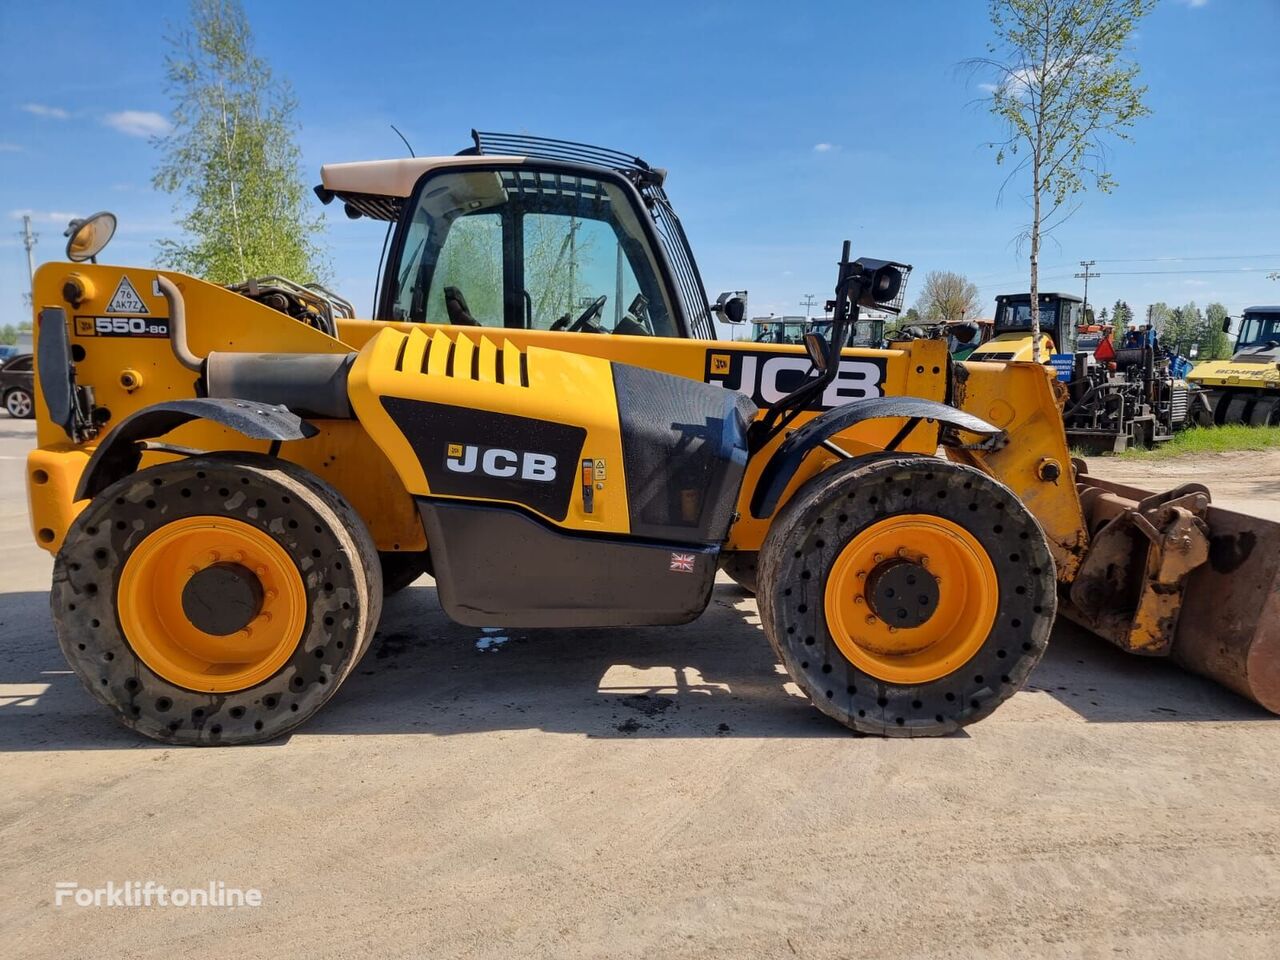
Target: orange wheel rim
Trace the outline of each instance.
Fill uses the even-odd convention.
[[[931,515],[909,514],[879,520],[855,536],[838,555],[826,582],[824,604],[827,626],[837,647],[855,667],[878,680],[913,686],[940,679],[966,663],[979,651],[994,625],[999,603],[998,579],[989,555],[972,534],[952,521]]]
[[[198,516],[173,521],[147,536],[131,553],[121,573],[117,595],[118,618],[126,640],[143,663],[161,678],[179,687],[204,692],[229,692],[247,689],[269,678],[287,662],[301,639],[307,616],[307,596],[301,576],[290,555],[270,535],[244,522],[224,517]],[[183,605],[183,593],[192,577],[213,565],[234,564],[256,579],[255,593],[261,597],[255,613],[242,629],[223,635],[207,632],[191,622]]]

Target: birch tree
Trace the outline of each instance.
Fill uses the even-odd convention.
[[[308,211],[311,198],[300,170],[300,152],[296,142],[296,103],[288,83],[274,79],[267,63],[254,53],[251,30],[239,0],[192,0],[190,27],[169,38],[170,50],[165,62],[166,86],[173,99],[171,132],[155,141],[163,155],[152,182],[158,189],[177,195],[183,237],[158,244],[161,264],[223,285],[275,273],[298,282],[315,281],[324,270],[315,240],[324,219]]]
[[[1077,209],[1076,197],[1090,185],[1106,194],[1116,186],[1104,163],[1109,139],[1130,139],[1129,129],[1150,110],[1142,103],[1146,88],[1137,84],[1139,67],[1128,58],[1130,40],[1137,24],[1155,6],[1155,0],[991,0],[989,10],[995,36],[986,56],[969,61],[970,66],[988,77],[989,109],[1004,127],[1004,136],[992,143],[998,164],[1012,166],[1004,186],[1015,180],[1027,183],[1031,219],[1017,239],[1029,245],[1033,359],[1040,362],[1039,269],[1043,238]]]

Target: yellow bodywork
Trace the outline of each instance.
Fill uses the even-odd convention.
[[[989,341],[977,347],[970,355],[968,359],[976,361],[995,360],[1018,362],[1033,362],[1033,339],[1030,332],[1007,332],[999,334]],[[1042,332],[1040,347],[1042,362],[1047,363],[1050,355],[1057,352],[1051,335]]]
[[[1189,383],[1203,388],[1218,387],[1260,389],[1280,391],[1280,366],[1273,362],[1246,362],[1233,360],[1209,360],[1198,363],[1187,377]]]
[[[586,426],[588,451],[621,469],[623,458],[609,360],[703,381],[737,354],[803,356],[800,346],[541,331],[340,320],[337,339],[213,284],[175,273],[162,274],[177,284],[185,301],[190,348],[200,357],[212,352],[359,353],[349,376],[349,394],[357,420],[313,420],[318,436],[283,444],[279,454],[327,480],[347,498],[366,521],[380,551],[421,550],[427,545],[413,497],[430,493],[420,462],[379,401],[381,396],[409,397]],[[41,547],[55,553],[79,507],[72,494],[95,444],[129,414],[158,402],[196,396],[196,375],[176,362],[166,336],[104,336],[106,305],[125,276],[148,312],[133,319],[165,319],[168,304],[153,286],[156,270],[53,263],[41,267],[35,278],[35,304],[65,309],[78,381],[94,385],[96,404],[110,412],[97,439],[75,446],[38,401],[37,448],[27,460],[33,534]],[[1070,462],[1050,370],[1027,364],[965,363],[948,393],[948,353],[942,341],[918,340],[884,350],[848,349],[843,356],[883,361],[882,393],[950,402],[1005,429],[1009,440],[1000,450],[951,450],[951,455],[991,474],[1013,488],[1043,525],[1063,579],[1072,576],[1085,543],[1083,515],[1070,474]],[[587,514],[578,500],[559,524],[568,529],[624,534],[629,526],[625,484],[613,473]],[[780,436],[750,460],[726,550],[759,550],[770,521],[751,517],[747,504]],[[266,452],[269,445],[208,422],[193,422],[169,433],[166,442],[198,449]],[[853,455],[885,448],[905,423],[904,419],[865,421],[832,439]],[[903,452],[938,453],[938,426],[923,423],[900,444]],[[833,455],[819,449],[806,458],[783,498],[833,461]],[[89,297],[76,306],[63,299],[64,285],[73,272]],[[153,451],[144,455],[144,467],[173,456]],[[522,353],[529,386],[518,385]],[[815,411],[802,414],[794,428],[813,418]]]

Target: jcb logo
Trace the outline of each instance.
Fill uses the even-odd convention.
[[[817,376],[807,356],[760,351],[736,351],[732,353],[708,353],[705,382],[736,390],[750,397],[757,405],[766,406],[782,398],[802,384],[807,376]],[[835,377],[816,401],[810,405],[812,409],[828,409],[859,399],[881,396],[885,369],[883,359],[874,357],[859,358],[841,358]]]
[[[445,464],[449,470],[458,473],[473,473],[478,470],[486,475],[497,478],[511,478],[518,477],[523,480],[542,482],[555,481],[557,457],[549,454],[515,451],[503,448],[481,447],[476,445],[451,443],[447,445]]]

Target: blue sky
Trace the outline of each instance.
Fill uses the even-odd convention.
[[[451,153],[466,145],[471,126],[595,142],[633,152],[670,171],[668,187],[696,251],[709,292],[747,287],[752,315],[798,313],[802,295],[829,296],[840,240],[851,238],[857,252],[914,263],[913,298],[924,270],[956,269],[978,282],[988,316],[996,293],[1026,288],[1025,263],[1012,241],[1027,217],[1019,189],[996,198],[1004,174],[983,144],[999,132],[960,60],[983,53],[990,31],[983,0],[815,3],[700,2],[635,4],[296,2],[246,0],[259,51],[297,93],[305,177],[314,184],[321,163],[404,155],[390,123],[400,126],[419,154]],[[1080,291],[1078,260],[1097,259],[1091,302],[1223,301],[1233,313],[1256,302],[1280,302],[1280,284],[1265,275],[1280,268],[1279,0],[1164,0],[1134,39],[1154,114],[1110,154],[1117,192],[1085,195],[1083,208],[1047,242],[1042,288]],[[149,187],[157,153],[148,141],[169,109],[162,78],[163,34],[186,17],[181,2],[30,3],[0,0],[0,323],[23,316],[27,280],[19,215],[31,210],[39,236],[37,259],[60,259],[67,216],[111,208],[122,224],[106,259],[150,264],[157,238],[174,234],[173,200]],[[331,215],[324,236],[334,287],[368,311],[381,237],[378,225]]]

